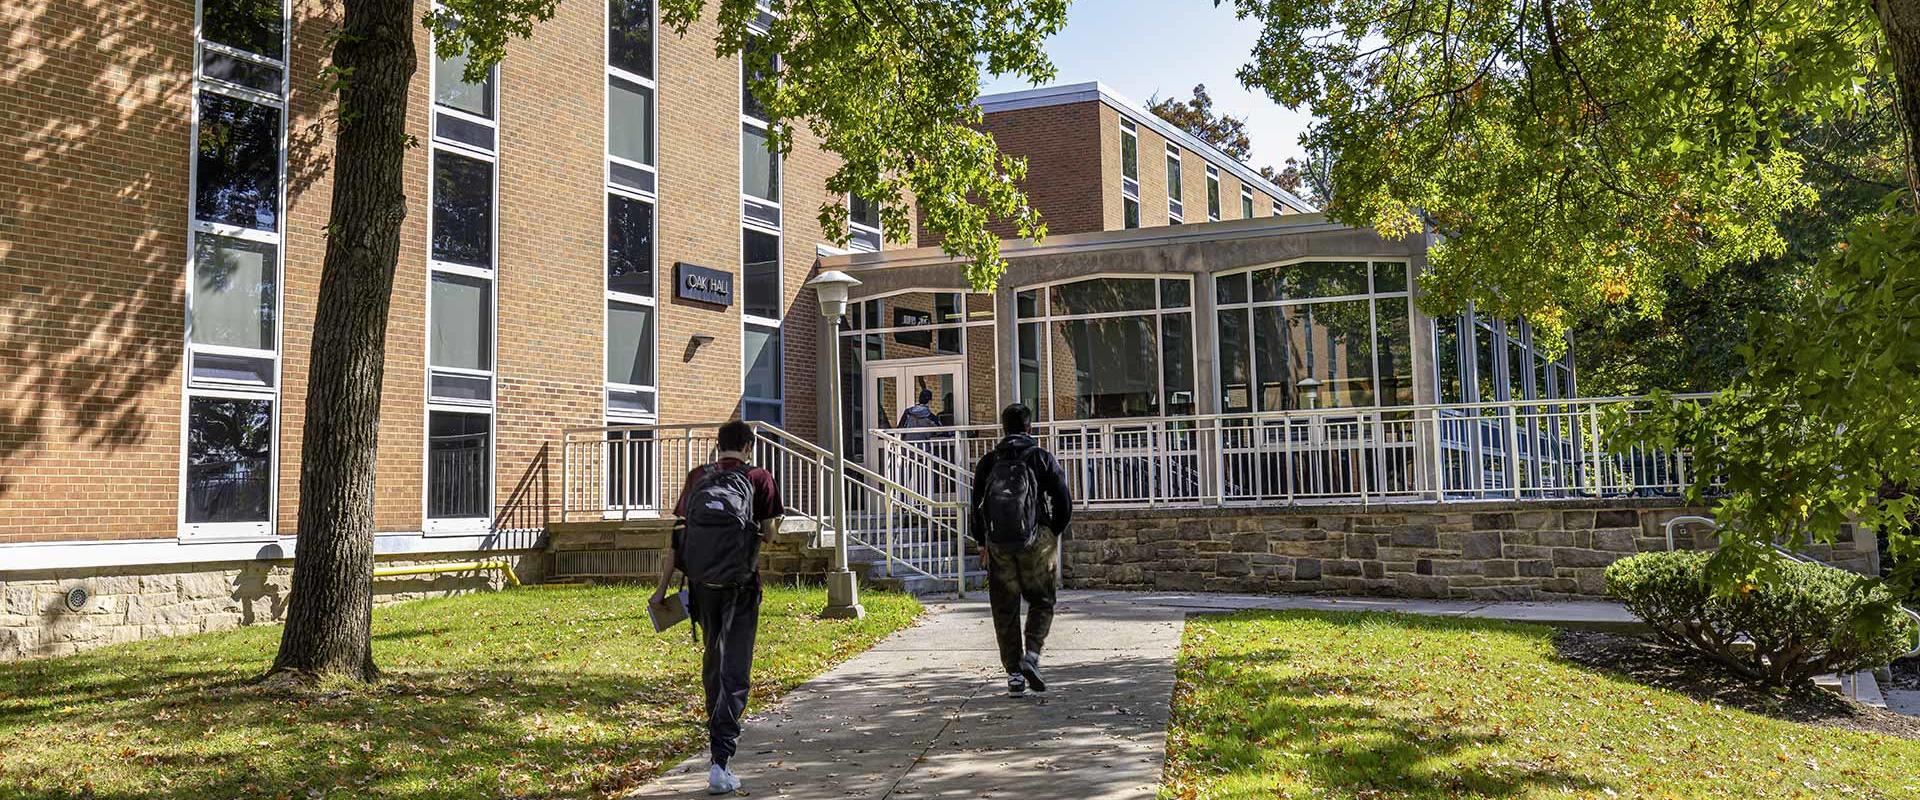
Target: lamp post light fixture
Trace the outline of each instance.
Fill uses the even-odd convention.
[[[1307,377],[1297,382],[1297,387],[1302,390],[1308,405],[1308,410],[1317,410],[1319,397],[1319,391],[1323,382],[1313,377]]]
[[[837,270],[824,272],[808,281],[805,286],[816,291],[822,313],[828,325],[829,409],[829,433],[833,463],[832,513],[834,529],[833,571],[828,575],[828,600],[821,617],[833,619],[857,619],[864,616],[864,607],[859,603],[857,579],[849,566],[846,505],[845,448],[839,337],[841,317],[846,313],[849,289],[860,284],[858,279]]]

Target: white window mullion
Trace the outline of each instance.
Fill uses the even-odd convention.
[[[278,13],[278,41],[258,43],[277,50],[277,57],[206,39],[208,7],[196,2],[194,67],[189,118],[192,154],[200,154],[204,97],[217,96],[272,109],[276,123],[272,129],[275,178],[272,228],[262,229],[201,219],[200,190],[199,156],[190,157],[188,249],[183,308],[186,315],[182,386],[181,465],[178,536],[189,541],[258,540],[273,537],[277,519],[281,365],[280,352],[284,334],[284,247],[288,80],[285,55],[290,45],[287,4],[282,0],[269,0]],[[210,252],[243,259],[226,277],[226,287],[214,290],[227,300],[200,296],[201,259]],[[242,414],[243,418],[225,420],[196,434],[196,411]],[[196,341],[196,314],[203,311],[215,314],[212,337],[228,341]],[[220,12],[251,14],[263,9],[220,6]],[[260,296],[271,293],[271,308],[261,309]],[[270,321],[248,313],[249,308],[272,315]],[[214,64],[223,67],[219,76],[208,72]],[[241,244],[223,246],[217,239]],[[212,464],[220,473],[207,473]]]

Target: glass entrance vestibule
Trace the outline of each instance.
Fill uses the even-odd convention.
[[[974,293],[959,284],[959,264],[938,262],[925,251],[836,257],[821,266],[847,270],[863,281],[838,331],[848,454],[871,461],[880,443],[910,441],[965,465],[992,445],[998,409],[1017,400],[1033,409],[1037,426],[1089,491],[1147,502],[1494,496],[1571,485],[1585,442],[1559,401],[1577,398],[1571,348],[1539,341],[1524,322],[1495,319],[1473,310],[1436,320],[1419,311],[1417,279],[1424,262],[1424,248],[1322,223],[1316,230],[1288,232],[1285,225],[1255,241],[1143,241],[1135,248],[1103,240],[1143,236],[1133,231],[1061,237],[1077,241],[1031,257],[1008,252],[1009,269],[993,293]],[[902,412],[919,402],[924,389],[938,434],[904,432]],[[1317,257],[1299,243],[1302,235],[1332,235],[1334,256]]]

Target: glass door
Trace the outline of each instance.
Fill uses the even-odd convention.
[[[941,358],[870,362],[866,365],[864,382],[866,418],[859,422],[868,429],[884,429],[913,444],[917,449],[957,464],[965,463],[965,454],[959,451],[964,439],[945,429],[967,424],[964,380],[965,362],[961,359]],[[907,464],[885,464],[880,458],[878,437],[867,436],[865,463],[898,471],[902,477],[913,471]]]

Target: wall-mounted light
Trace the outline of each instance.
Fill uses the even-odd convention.
[[[713,342],[715,337],[709,334],[697,333],[691,337],[684,356],[684,360],[690,362],[701,348]]]

